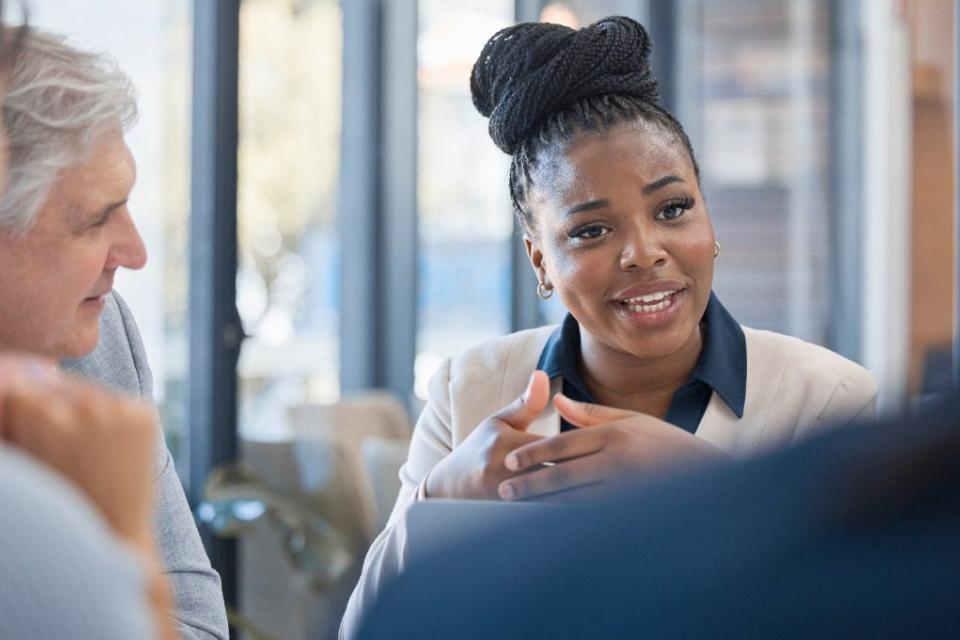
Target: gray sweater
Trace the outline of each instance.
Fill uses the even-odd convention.
[[[212,568],[206,555],[169,452],[161,437],[158,443],[156,461],[157,474],[156,485],[155,527],[160,555],[170,581],[176,603],[177,630],[185,640],[227,640],[228,628],[219,575]],[[140,335],[129,308],[115,292],[109,296],[101,318],[99,343],[95,350],[81,359],[63,362],[63,367],[120,392],[152,400],[152,377]]]

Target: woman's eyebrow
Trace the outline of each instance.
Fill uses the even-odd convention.
[[[572,206],[563,213],[565,217],[570,216],[581,212],[599,208],[608,207],[610,203],[608,199],[598,199],[596,200],[592,200]]]
[[[663,187],[675,182],[685,182],[684,178],[674,175],[669,175],[658,179],[646,185],[641,190],[642,195],[647,195]]]

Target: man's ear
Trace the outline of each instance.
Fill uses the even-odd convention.
[[[543,254],[539,247],[538,243],[534,240],[530,234],[525,232],[523,236],[524,245],[531,265],[539,282],[549,286],[549,281],[546,272],[546,267]]]

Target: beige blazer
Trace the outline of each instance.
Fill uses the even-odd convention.
[[[423,498],[422,483],[431,469],[491,414],[512,402],[522,393],[546,343],[555,328],[551,326],[515,333],[473,348],[462,355],[445,361],[429,383],[428,401],[416,425],[406,462],[400,472],[402,487],[387,526],[370,546],[359,582],[350,599],[341,627],[341,638],[350,638],[356,631],[361,613],[370,605],[383,582],[403,570],[406,544],[404,513],[413,502]],[[714,393],[695,433],[737,459],[778,445],[787,445],[826,426],[873,415],[877,390],[873,376],[866,369],[829,350],[792,337],[744,327],[747,355],[747,380],[744,413],[741,419]],[[560,433],[560,419],[552,405],[527,430],[544,436]],[[552,380],[552,393],[561,391],[562,379]]]

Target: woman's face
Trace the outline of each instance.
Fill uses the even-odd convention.
[[[548,153],[535,171],[529,203],[533,221],[525,240],[529,258],[541,281],[553,287],[585,332],[585,346],[593,343],[647,361],[669,356],[699,342],[698,325],[710,297],[714,261],[714,234],[690,159],[681,141],[658,126],[639,122],[619,125],[601,135],[583,135],[566,149]]]

